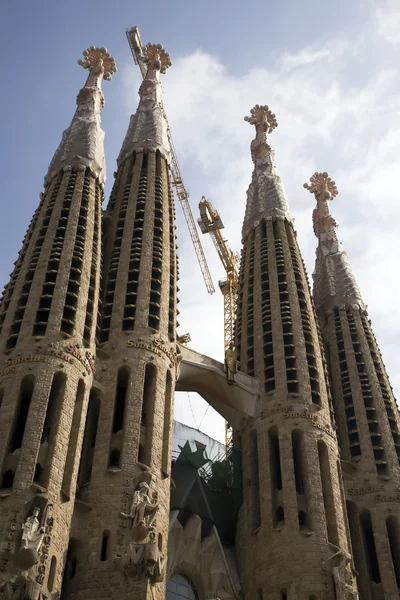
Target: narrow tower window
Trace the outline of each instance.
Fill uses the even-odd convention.
[[[292,448],[294,469],[296,490],[298,511],[299,528],[310,528],[309,518],[308,501],[308,490],[306,489],[307,475],[306,453],[304,447],[304,437],[302,432],[298,430],[294,430],[292,433]]]
[[[100,409],[100,399],[98,390],[93,388],[90,393],[87,415],[86,416],[85,428],[77,484],[77,493],[81,491],[83,487],[90,482],[92,469],[97,432]]]
[[[19,399],[16,411],[13,430],[9,447],[9,452],[11,453],[20,448],[21,448],[27,419],[34,388],[35,380],[33,376],[28,375],[22,379],[20,388]]]
[[[270,480],[272,504],[272,515],[274,527],[279,525],[279,526],[284,524],[284,510],[282,504],[281,489],[282,491],[282,476],[280,458],[280,451],[278,429],[274,425],[268,432],[269,458]]]
[[[381,580],[379,565],[377,556],[371,517],[369,512],[365,510],[360,514],[360,522],[363,535],[363,542],[366,562],[367,562],[370,578],[374,582],[378,584]]]
[[[326,522],[328,541],[338,546],[339,542],[336,519],[335,499],[334,498],[328,450],[324,442],[319,440],[317,444],[321,479]]]
[[[271,308],[270,279],[268,257],[267,223],[263,220],[261,224],[260,232],[261,234],[260,261],[261,277],[261,307],[262,317],[263,339],[264,373],[264,383],[265,391],[268,392],[275,389],[275,375],[272,330],[272,313]]]
[[[107,529],[106,531],[103,532],[102,537],[100,555],[100,560],[103,562],[107,560],[108,558],[108,549],[110,533]]]
[[[258,447],[257,430],[254,429],[250,431],[249,440],[250,451],[249,455],[251,474],[251,491],[252,513],[252,521],[253,531],[259,528],[261,524],[260,499],[259,494],[259,464]]]
[[[129,381],[129,371],[124,367],[119,369],[118,373],[115,397],[114,413],[110,448],[109,467],[114,467],[119,468],[123,442],[123,434],[124,422],[126,399]]]
[[[400,590],[400,531],[398,519],[393,515],[387,518],[386,523],[388,536],[391,552],[392,559],[397,585]]]
[[[72,422],[69,442],[62,485],[62,489],[67,495],[69,497],[71,493],[71,488],[78,449],[78,438],[80,433],[81,427],[82,412],[85,393],[85,386],[83,380],[80,380],[78,385]]]
[[[143,436],[145,443],[142,452],[142,462],[145,464],[150,465],[151,459],[153,432],[154,416],[154,411],[156,395],[157,369],[153,363],[148,363],[146,364],[143,391],[142,410],[141,421]]]
[[[37,463],[36,470],[36,477],[40,484],[47,487],[50,474],[50,470],[55,447],[58,426],[61,417],[63,401],[65,395],[66,375],[60,371],[54,374],[48,401],[44,425],[42,433],[41,444],[47,444],[47,452],[44,464]]]
[[[165,399],[164,412],[163,435],[162,467],[162,470],[165,475],[168,475],[170,471],[170,443],[171,431],[172,409],[172,378],[171,373],[169,370],[166,376]]]

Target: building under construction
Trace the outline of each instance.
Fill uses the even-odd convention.
[[[339,241],[330,203],[338,193],[335,182],[323,171],[313,174],[305,187],[316,198],[312,221],[317,241],[314,289],[311,293],[290,210],[268,140],[278,121],[267,105],[256,105],[245,119],[256,131],[251,146],[253,170],[243,208],[242,251],[239,265],[221,234],[222,219],[205,198],[200,203],[200,231],[211,235],[227,277],[220,283],[225,309],[225,354],[220,363],[189,348],[186,337],[177,339],[178,291],[174,194],[182,207],[208,291],[214,290],[183,181],[163,105],[160,78],[172,64],[162,45],[142,44],[136,27],[127,32],[129,45],[144,77],[139,89],[139,103],[121,146],[111,194],[104,206],[105,163],[100,114],[104,104],[102,80],[111,80],[117,66],[105,48],[90,47],[79,62],[89,74],[78,96],[75,114],[50,162],[43,190],[0,304],[0,598],[4,600],[94,600],[100,598],[120,600],[262,600],[398,600],[400,585],[400,422],[397,407],[368,315],[346,254]],[[230,446],[209,456],[215,442],[185,432],[173,449],[174,390],[198,392],[227,420]]]

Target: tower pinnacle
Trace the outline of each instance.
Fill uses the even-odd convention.
[[[161,44],[148,43],[143,49],[143,59],[147,66],[146,75],[139,89],[140,102],[136,114],[131,116],[129,127],[117,161],[118,166],[129,155],[134,151],[138,152],[159,150],[169,163],[171,159],[171,150],[168,135],[168,127],[163,108],[163,87],[159,79],[159,73],[165,74],[171,63],[170,57]]]
[[[104,106],[104,97],[100,87],[102,79],[111,80],[112,76],[116,71],[115,61],[104,47],[99,48],[92,46],[83,52],[84,59],[77,62],[84,68],[89,70],[89,75],[84,87],[80,91],[77,97],[77,109],[70,125],[64,132],[59,146],[56,151],[50,164],[46,178],[47,182],[63,167],[78,165],[89,167],[97,176],[102,185],[105,181],[104,133],[101,129],[100,111]]]
[[[267,135],[273,131],[278,125],[276,117],[267,105],[256,105],[250,110],[250,115],[243,118],[256,127],[256,137],[251,143],[251,155],[255,166],[252,177],[252,181],[248,189],[246,210],[242,233],[244,237],[251,228],[257,225],[262,218],[271,219],[281,217],[292,221],[289,208],[280,178],[277,174],[274,163],[274,152],[268,143]]]
[[[314,293],[317,310],[327,303],[330,307],[337,304],[351,304],[361,308],[365,308],[347,256],[337,236],[337,222],[331,214],[329,208],[329,202],[339,194],[336,184],[329,176],[327,172],[315,172],[310,179],[310,183],[304,183],[303,187],[315,195],[317,205],[313,212],[313,226],[314,232],[319,241],[317,252],[316,265],[314,275]]]

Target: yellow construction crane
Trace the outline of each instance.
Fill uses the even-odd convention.
[[[167,133],[171,149],[171,162],[170,166],[171,176],[171,182],[175,189],[182,208],[196,254],[206,286],[208,293],[213,294],[215,290],[195,223],[189,202],[189,195],[184,185],[167,118],[165,112],[163,105],[162,108],[167,125]],[[128,41],[134,61],[139,67],[143,78],[145,78],[147,67],[143,60],[143,48],[139,32],[137,27],[132,27],[131,29],[127,29],[126,33]]]
[[[236,307],[239,287],[237,263],[237,256],[231,251],[221,233],[221,231],[224,227],[221,217],[208,200],[203,196],[199,204],[200,216],[198,223],[203,234],[209,233],[226,272],[226,279],[219,281],[219,286],[223,295],[224,301],[224,342],[225,360],[227,361],[228,352],[232,352],[234,345],[234,327],[236,316]],[[226,443],[227,447],[231,446],[233,441],[232,436],[232,429],[227,421],[226,423]],[[227,373],[228,383],[234,383],[229,378]]]
[[[226,273],[226,279],[219,281],[219,286],[224,298],[224,346],[225,354],[234,344],[234,326],[236,314],[236,307],[238,290],[239,284],[238,280],[237,257],[229,248],[221,233],[224,226],[219,213],[214,209],[209,201],[203,196],[199,204],[200,214],[198,221],[202,233],[209,233],[211,237]]]

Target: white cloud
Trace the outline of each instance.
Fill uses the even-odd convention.
[[[400,44],[400,8],[397,0],[387,0],[386,2],[380,0],[379,5],[377,3],[375,12],[378,35],[384,39],[387,42],[394,45]]]
[[[377,23],[377,31],[371,32],[369,21],[356,39],[336,39],[302,49],[296,54],[284,54],[272,65],[256,65],[240,76],[228,71],[218,58],[199,50],[192,54],[175,58],[173,66],[164,78],[166,108],[185,181],[191,189],[191,206],[197,219],[197,203],[203,194],[214,202],[225,224],[225,235],[233,250],[239,250],[247,187],[250,181],[252,168],[249,145],[254,133],[243,118],[255,103],[268,104],[277,115],[279,126],[269,140],[276,151],[277,168],[283,180],[298,232],[300,245],[309,273],[313,271],[316,240],[312,232],[311,215],[314,200],[301,186],[314,172],[327,170],[337,183],[340,194],[330,208],[340,224],[339,233],[352,262],[357,280],[367,304],[393,385],[400,393],[400,380],[395,349],[400,332],[400,270],[398,266],[398,200],[399,180],[398,149],[400,145],[400,73],[381,49],[379,61],[372,59],[383,31],[383,16]],[[218,289],[213,297],[207,296],[182,216],[178,220],[179,251],[181,268],[180,319],[182,332],[190,331],[194,348],[221,360],[223,339],[222,298]],[[210,240],[203,236],[204,247],[215,283],[225,275]],[[177,412],[177,419],[185,412],[182,406]],[[208,430],[213,435],[214,421]],[[386,40],[391,37],[386,28]]]

